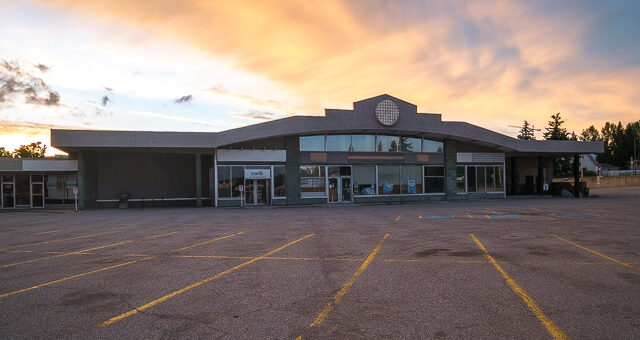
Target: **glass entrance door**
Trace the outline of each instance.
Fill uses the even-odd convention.
[[[15,205],[14,181],[13,175],[2,175],[2,185],[1,189],[2,193],[2,208],[13,208]]]
[[[31,206],[31,197],[30,176],[27,174],[17,174],[14,176],[15,180],[15,207],[30,208]]]
[[[269,203],[269,184],[268,180],[264,179],[245,179],[245,205],[264,205]]]
[[[31,175],[31,204],[32,208],[44,208],[44,186],[43,175]]]
[[[351,180],[350,176],[341,176],[339,177],[333,177],[329,178],[329,203],[343,203],[351,201]]]

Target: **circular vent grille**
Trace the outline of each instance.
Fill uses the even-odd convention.
[[[396,104],[390,100],[386,99],[377,104],[375,111],[375,115],[377,120],[382,124],[386,126],[390,126],[396,123],[399,117],[399,110]]]

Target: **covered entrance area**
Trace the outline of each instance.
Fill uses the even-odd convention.
[[[328,177],[329,199],[329,203],[348,203],[352,202],[352,195],[351,172],[351,166],[329,166],[328,169],[329,179]]]
[[[244,195],[245,205],[250,206],[270,205],[271,203],[270,187],[271,169],[269,168],[263,168],[255,169],[245,168],[244,173]]]

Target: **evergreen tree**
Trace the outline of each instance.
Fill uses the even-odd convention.
[[[525,120],[521,129],[520,128],[520,133],[517,137],[518,139],[525,140],[535,140],[534,130],[533,129],[527,121]]]
[[[593,126],[595,125],[591,125],[588,129],[583,129],[579,137],[580,141],[600,141],[603,139],[602,138],[599,131]]]
[[[545,128],[546,132],[544,134],[544,138],[547,140],[569,140],[568,135],[566,129],[560,126],[565,122],[561,119],[559,111],[557,114],[551,116],[552,120],[549,122],[549,126]]]
[[[45,152],[47,147],[40,142],[36,143],[32,143],[28,145],[22,145],[17,149],[13,153],[13,157],[18,158],[45,158]]]
[[[566,129],[561,127],[565,120],[561,119],[559,111],[557,114],[551,116],[552,120],[549,122],[549,126],[545,128],[544,138],[547,140],[569,140],[569,136]],[[572,157],[558,157],[553,159],[553,175],[559,177],[565,177],[572,176]],[[572,139],[577,139],[573,133]]]

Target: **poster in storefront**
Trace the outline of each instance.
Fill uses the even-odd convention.
[[[383,187],[383,194],[391,194],[393,191],[393,184],[391,183],[384,182]]]
[[[408,178],[408,193],[411,194],[416,194],[416,179],[414,178]]]

